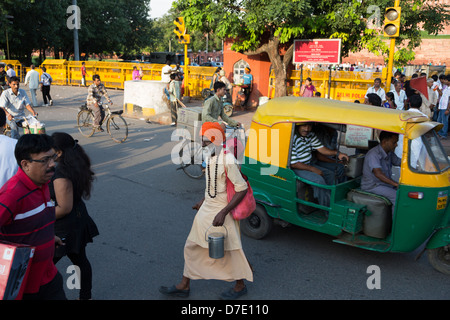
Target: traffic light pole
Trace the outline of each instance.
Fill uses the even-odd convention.
[[[188,63],[189,65],[188,58],[188,46],[186,42],[184,45],[184,63],[185,67],[184,78],[184,96],[189,96],[190,92],[189,91],[189,80]]]
[[[173,32],[178,36],[178,41],[180,44],[184,44],[184,67],[185,65],[184,74],[184,94],[185,96],[189,96],[189,79],[188,64],[189,66],[188,57],[188,48],[187,46],[189,42],[190,44],[190,35],[186,33],[186,26],[183,17],[177,17],[174,21],[174,25],[175,23],[176,27]]]
[[[391,80],[393,75],[392,73],[393,69],[393,64],[395,49],[395,38],[390,38],[390,44],[389,55],[388,66],[386,84],[386,92],[390,91]],[[395,0],[395,2],[394,6],[397,7],[400,5],[400,0]]]
[[[390,44],[389,55],[387,75],[386,84],[386,92],[390,91],[391,80],[393,75],[392,73],[393,71],[393,64],[395,49],[395,38],[391,38],[390,40]]]

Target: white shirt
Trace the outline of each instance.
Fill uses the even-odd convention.
[[[17,140],[0,134],[0,188],[17,172],[18,166],[14,153],[15,148]]]
[[[8,113],[10,113],[13,117],[20,116],[25,116],[24,108],[31,103],[30,102],[25,91],[19,87],[17,97],[13,92],[11,88],[4,91],[3,92],[0,98],[0,106],[6,109]]]
[[[15,69],[9,68],[6,73],[7,73],[7,76],[10,77],[16,76],[16,72],[13,70]]]
[[[442,96],[439,103],[439,110],[443,110],[447,109],[449,100],[450,92],[450,87],[448,86],[443,90],[442,95]]]
[[[386,100],[385,91],[381,87],[377,90],[376,91],[375,87],[369,87],[365,95],[365,98],[367,98],[368,94],[374,93],[378,95],[381,98],[382,102]]]
[[[393,92],[395,100],[395,103],[397,107],[397,110],[403,110],[404,108],[404,102],[407,98],[405,91],[402,88],[399,95],[395,90],[390,92]]]
[[[171,71],[175,71],[174,70],[170,65],[166,65],[162,68],[161,73],[161,81],[164,82],[169,83],[170,81],[170,77]]]
[[[31,69],[33,70],[28,71],[25,78],[25,83],[26,85],[29,81],[29,88],[32,89],[38,89],[39,87],[39,72],[35,70]]]

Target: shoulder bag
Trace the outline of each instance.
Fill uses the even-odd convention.
[[[246,218],[250,216],[254,212],[256,208],[256,203],[253,195],[253,191],[251,187],[247,177],[241,173],[243,177],[247,184],[247,192],[245,196],[239,204],[231,211],[233,219],[237,220],[241,220]],[[227,174],[226,167],[225,169],[226,179],[227,201],[230,202],[236,192],[235,191],[234,185],[228,177]]]

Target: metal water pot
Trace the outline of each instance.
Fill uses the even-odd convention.
[[[224,257],[224,246],[225,234],[221,232],[217,232],[211,233],[208,236],[208,231],[212,226],[212,225],[206,230],[205,235],[205,239],[208,243],[209,251],[209,257],[213,259],[219,259]],[[225,230],[226,232],[226,236],[228,236],[228,232],[225,226],[221,226],[226,229]]]

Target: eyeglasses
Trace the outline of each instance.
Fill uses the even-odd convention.
[[[28,161],[32,162],[36,162],[44,164],[48,164],[51,160],[55,161],[57,158],[58,157],[56,153],[51,156],[47,156],[41,159],[29,159]]]

